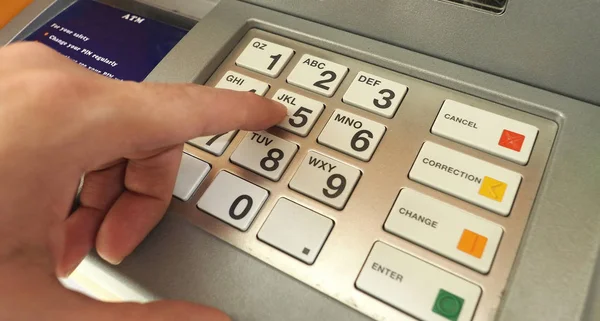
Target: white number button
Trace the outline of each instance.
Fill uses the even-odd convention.
[[[294,257],[308,264],[313,264],[317,256],[324,244],[333,226],[333,221],[326,217],[286,199],[280,198],[259,232],[258,237],[261,241],[265,242]]]
[[[305,53],[288,77],[287,81],[292,84],[331,98],[346,75],[348,71],[347,67],[330,61],[306,54]]]
[[[260,39],[254,38],[236,60],[236,64],[243,67],[271,77],[277,77],[293,55],[295,53],[292,49]]]
[[[350,155],[364,161],[369,161],[382,138],[386,130],[385,126],[360,116],[338,109],[334,113],[318,138],[318,142],[329,147]]]
[[[405,95],[408,89],[406,86],[374,75],[360,71],[346,92],[343,98],[343,102],[366,110],[387,118],[392,118]]]
[[[304,137],[307,136],[324,109],[324,104],[315,100],[311,99],[283,89],[279,89],[272,98],[287,107],[288,111],[288,115],[278,126],[291,132]]]
[[[209,136],[200,137],[193,139],[189,141],[190,144],[212,154],[217,156],[221,156],[233,139],[237,131],[231,131],[224,134]]]
[[[184,153],[179,168],[173,193],[174,196],[184,201],[188,201],[193,194],[209,172],[211,167],[208,163]]]
[[[212,183],[201,197],[197,205],[199,209],[229,224],[242,231],[246,231],[249,227],[266,200],[268,196],[268,192],[264,189],[259,187],[225,171],[221,171],[216,177]]]
[[[269,85],[266,83],[255,79],[232,71],[228,71],[218,83],[215,87],[218,88],[240,91],[253,92],[260,96],[264,96],[269,89]]]
[[[264,131],[258,132],[249,132],[231,156],[230,160],[234,163],[245,168],[274,181],[278,181],[294,156],[298,149],[297,145],[270,134]]]
[[[291,189],[306,195],[335,208],[339,210],[343,209],[349,198],[361,175],[360,170],[318,153],[310,151],[300,166],[289,185]]]

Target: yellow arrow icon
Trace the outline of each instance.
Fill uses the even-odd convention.
[[[483,181],[480,188],[478,193],[481,195],[496,201],[501,202],[505,193],[507,186],[507,184],[503,182],[487,176],[484,176]]]

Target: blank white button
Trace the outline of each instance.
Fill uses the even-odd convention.
[[[357,115],[338,109],[334,113],[323,130],[318,138],[319,143],[342,152],[350,155],[364,161],[369,161],[376,149],[386,130],[385,126],[378,123]]]
[[[231,156],[230,160],[236,164],[274,181],[278,181],[294,156],[298,149],[297,145],[270,134],[264,131],[258,132],[249,132]]]
[[[293,55],[294,51],[290,48],[286,47],[257,38],[254,38],[236,60],[236,64],[243,67],[271,77],[277,77]]]
[[[289,109],[287,116],[278,126],[291,132],[304,137],[307,136],[310,131],[321,114],[325,107],[323,103],[289,91],[284,89],[280,89],[273,95],[272,99],[281,103]]]
[[[357,288],[421,320],[434,321],[446,321],[450,320],[465,321],[472,319],[481,294],[480,287],[454,275],[381,242],[376,242],[356,282]]]
[[[333,227],[333,221],[330,219],[284,198],[280,198],[262,227],[258,234],[259,239],[284,252],[308,264],[314,263],[330,232]]]
[[[343,209],[354,189],[361,175],[361,171],[351,166],[316,152],[310,151],[303,161],[298,170],[295,174],[289,185],[290,188],[335,208],[339,210]]]
[[[431,142],[425,142],[409,174],[409,178],[431,187],[505,216],[509,214],[518,190],[522,176],[517,173]]]
[[[292,84],[328,97],[332,97],[346,75],[348,71],[347,67],[312,55],[304,54],[301,58],[288,77],[287,81]]]
[[[174,196],[184,201],[188,201],[201,183],[209,172],[212,167],[207,163],[185,153],[184,152],[180,165],[176,180],[176,182],[173,193]]]
[[[422,246],[483,273],[489,272],[503,232],[502,227],[468,212],[436,199],[411,189],[402,189],[384,225],[385,230]]]
[[[225,150],[229,145],[233,139],[237,131],[231,131],[224,134],[200,137],[191,140],[188,142],[192,145],[210,153],[217,156],[221,156]]]
[[[361,71],[357,75],[353,82],[344,95],[343,102],[369,111],[384,117],[390,118],[394,115],[405,95],[408,89],[406,86],[386,79],[381,77],[366,73]]]
[[[266,190],[227,172],[221,171],[201,197],[197,205],[199,209],[229,224],[242,231],[247,230],[258,213],[269,195]]]
[[[527,164],[538,133],[538,128],[531,125],[508,118],[464,104],[446,99],[432,128],[432,133],[512,161],[522,165]]]
[[[214,88],[220,88],[248,92],[253,92],[260,96],[264,96],[269,89],[269,85],[266,83],[236,72],[228,71],[223,77],[217,84]]]

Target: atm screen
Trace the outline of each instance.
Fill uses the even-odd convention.
[[[182,38],[186,35],[188,31],[143,17],[90,0],[80,0],[61,13],[29,36],[25,40],[42,42],[86,68],[107,77],[120,80],[142,81]]]

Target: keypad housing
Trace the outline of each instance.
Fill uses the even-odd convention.
[[[172,201],[174,209],[183,213],[194,224],[301,281],[343,302],[355,302],[353,307],[366,314],[373,316],[373,305],[378,306],[396,319],[410,320],[405,311],[398,310],[358,289],[355,283],[376,242],[381,242],[478,286],[482,289],[473,320],[486,320],[486,316],[476,313],[485,306],[489,308],[497,305],[504,289],[538,189],[557,129],[554,122],[434,84],[426,82],[361,61],[289,39],[258,30],[250,30],[205,84],[210,87],[216,85],[228,71],[233,71],[266,83],[270,86],[265,96],[270,97],[281,88],[323,103],[325,108],[305,137],[278,127],[269,128],[268,132],[298,146],[298,150],[279,179],[274,181],[231,163],[230,158],[246,135],[245,131],[239,131],[221,156],[216,156],[188,144],[184,151],[210,163],[212,170],[188,202]],[[386,231],[384,225],[401,190],[409,188],[459,208],[502,227],[504,231],[489,273],[482,273]],[[524,177],[520,185],[509,215],[505,217],[410,179],[408,175],[424,143],[429,141],[520,174]],[[458,101],[477,108],[533,125],[539,129],[534,148],[527,164],[521,165],[443,137],[432,134],[431,129],[445,100]],[[277,202],[283,197],[332,220],[334,224],[314,263],[307,264],[259,240],[257,236]],[[218,173],[223,169],[269,191],[269,196],[247,231],[242,232],[199,210],[195,204]],[[341,211],[288,187],[308,152],[316,152],[360,170],[362,175]],[[369,160],[362,160],[319,143],[317,139],[334,113],[338,109],[366,118],[385,127],[385,132]],[[360,72],[376,75],[407,87],[400,105],[390,118],[344,103],[343,98],[349,87]],[[347,73],[331,97],[293,85],[285,80],[306,53],[348,67]],[[273,78],[236,65],[237,57],[255,37],[293,49],[295,53],[277,78]]]

